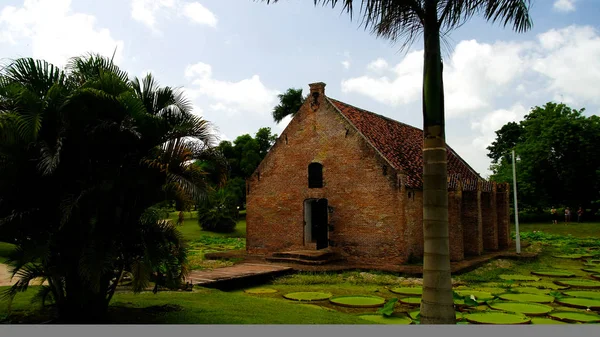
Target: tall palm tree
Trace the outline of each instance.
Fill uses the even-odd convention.
[[[494,22],[499,21],[505,26],[510,25],[516,32],[523,32],[531,28],[532,24],[529,14],[530,0],[361,0],[360,11],[363,15],[363,24],[377,36],[395,41],[403,40],[406,47],[422,34],[424,43],[424,64],[422,101],[423,107],[423,226],[424,242],[423,291],[420,314],[422,324],[450,324],[455,322],[451,281],[449,250],[447,199],[447,158],[445,136],[444,99],[440,37],[463,24],[475,15],[482,15],[486,20]],[[314,0],[315,5],[319,4],[335,6],[339,4],[352,16],[355,10],[353,0]],[[280,0],[262,0],[274,4]]]
[[[199,167],[191,164],[194,160],[213,158],[212,147],[215,143],[209,123],[190,113],[190,104],[177,89],[158,86],[151,76],[133,81],[109,59],[96,55],[73,58],[63,71],[43,61],[28,59],[15,60],[0,72],[0,126],[4,137],[0,143],[0,235],[17,243],[17,249],[10,261],[17,282],[4,294],[12,298],[17,292],[26,290],[31,280],[38,278],[48,281],[39,294],[40,299],[52,299],[62,320],[76,322],[102,320],[123,273],[133,274],[133,289],[138,292],[154,282],[155,286],[176,287],[187,273],[185,245],[180,234],[171,223],[161,219],[151,206],[166,199],[202,199],[206,193],[205,173]]]

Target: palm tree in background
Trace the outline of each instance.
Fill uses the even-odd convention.
[[[302,89],[289,88],[285,93],[278,95],[280,103],[273,109],[272,114],[273,118],[276,123],[280,123],[286,116],[294,116],[300,108],[305,99],[305,98],[302,94]]]
[[[455,324],[449,254],[447,176],[447,153],[445,137],[444,97],[440,37],[463,24],[475,15],[480,15],[490,22],[500,21],[504,26],[511,25],[516,32],[528,31],[532,25],[529,14],[530,0],[332,0],[314,0],[315,5],[321,4],[335,6],[339,4],[352,16],[355,11],[354,4],[359,2],[365,28],[369,28],[378,37],[389,39],[394,42],[400,40],[404,41],[403,47],[407,47],[422,34],[424,45],[424,64],[422,101],[423,107],[423,217],[424,250],[423,273],[423,292],[420,311],[421,324]],[[261,0],[274,4],[280,0]]]

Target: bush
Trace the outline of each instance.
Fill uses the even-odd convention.
[[[203,230],[221,233],[230,233],[234,231],[238,214],[234,199],[226,190],[222,189],[212,193],[211,193],[206,201],[201,205],[199,205],[198,218],[198,222]]]

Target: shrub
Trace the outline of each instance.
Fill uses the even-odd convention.
[[[203,230],[222,233],[229,233],[234,231],[235,229],[238,213],[235,202],[230,193],[223,189],[220,189],[210,194],[205,202],[201,205],[199,205],[198,218],[198,222]]]

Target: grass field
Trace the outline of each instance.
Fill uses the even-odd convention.
[[[111,304],[108,320],[113,324],[127,323],[132,324],[315,324],[370,324],[357,316],[366,313],[375,313],[378,308],[349,308],[337,306],[325,301],[316,302],[312,305],[306,305],[283,299],[282,294],[299,291],[314,291],[329,292],[335,295],[376,295],[386,299],[401,297],[389,291],[392,286],[418,284],[420,280],[389,273],[348,271],[340,273],[300,273],[278,278],[260,286],[278,290],[274,294],[251,295],[242,290],[224,291],[196,287],[193,292],[173,292],[165,291],[154,294],[147,292],[135,295],[121,290],[116,294]],[[572,260],[557,258],[552,255],[571,252],[581,247],[600,246],[600,223],[590,224],[557,224],[521,224],[520,229],[523,239],[531,243],[524,251],[540,252],[539,258],[532,261],[494,260],[468,273],[453,276],[454,281],[473,288],[482,287],[487,283],[506,284],[499,278],[499,274],[516,274],[529,275],[532,270],[558,269],[571,271],[579,277],[587,277],[587,273],[581,270],[580,262],[576,263]],[[198,257],[198,268],[204,268],[203,253],[216,250],[238,248],[245,246],[245,221],[240,221],[235,233],[227,234],[211,233],[200,230],[196,218],[189,213],[180,229],[190,245],[190,259]],[[0,301],[0,320],[6,323],[37,323],[47,321],[52,317],[51,312],[30,303],[36,287],[31,287],[29,291],[18,295],[9,314],[7,304]],[[415,307],[396,304],[396,313],[414,310]],[[11,248],[0,244],[0,253]],[[561,310],[580,310],[576,309],[561,308]],[[177,213],[170,215],[175,220]],[[226,264],[232,261],[222,261]]]

